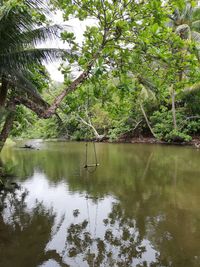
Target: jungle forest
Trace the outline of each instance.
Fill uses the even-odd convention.
[[[0,0],[0,267],[79,267],[130,267],[195,267],[200,266],[200,211],[199,207],[200,147],[200,2],[195,0]]]
[[[130,139],[133,137],[153,137],[157,140],[169,142],[188,142],[199,135],[200,127],[199,93],[200,83],[199,59],[200,25],[200,9],[195,1],[138,1],[52,1],[50,10],[40,1],[3,1],[1,8],[1,84],[0,98],[1,116],[1,132],[0,139],[3,144],[7,137],[40,138],[64,138],[72,140],[96,139],[114,141]],[[84,30],[84,41],[80,44],[76,42],[75,32],[70,27],[52,24],[47,14],[53,10],[61,10],[64,21],[68,21],[72,16],[82,21],[92,18],[94,22]],[[44,62],[51,62],[61,59],[60,69],[64,76],[64,83],[53,82],[45,67]],[[37,48],[37,44],[58,37],[66,44],[66,49]]]

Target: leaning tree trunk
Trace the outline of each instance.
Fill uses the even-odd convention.
[[[108,37],[108,29],[104,29],[103,39],[99,49],[94,55],[90,62],[88,64],[85,70],[66,88],[56,97],[51,105],[47,105],[45,108],[33,102],[28,99],[20,98],[17,101],[18,104],[23,104],[32,110],[41,118],[42,118],[46,119],[51,117],[56,114],[56,111],[59,106],[64,98],[67,94],[73,91],[85,81],[88,77],[92,68],[97,60],[101,54],[101,53],[107,42],[106,38]],[[6,139],[7,138],[12,127],[14,121],[15,115],[11,114],[13,115],[8,116],[3,128],[2,132],[0,135],[0,151],[1,151]],[[7,96],[8,84],[4,83],[3,82],[3,76],[2,79],[2,83],[0,95],[1,100],[0,101],[0,105],[5,105],[6,98]]]
[[[148,119],[145,111],[142,104],[140,102],[140,107],[146,122],[148,126],[150,131],[155,138],[157,138],[156,135],[153,130]]]
[[[0,107],[4,107],[6,102],[7,95],[8,89],[8,82],[3,75],[2,77],[0,91]]]
[[[82,117],[78,116],[78,119],[84,124],[90,128],[91,128],[95,136],[96,140],[101,141],[105,138],[105,134],[102,135],[98,133],[98,132],[94,126],[93,126],[89,117],[88,116],[88,121],[84,120]]]
[[[85,81],[88,77],[92,68],[97,60],[101,54],[101,53],[107,42],[106,38],[108,33],[106,28],[104,32],[103,39],[102,44],[101,44],[99,49],[93,56],[93,57],[87,65],[86,69],[66,88],[56,97],[50,107],[46,109],[44,113],[39,116],[45,118],[50,118],[51,116],[55,114],[57,109],[66,95],[73,91]]]
[[[176,117],[176,113],[175,98],[175,92],[173,88],[172,89],[172,107],[173,121],[174,130],[177,130],[177,124]]]
[[[2,149],[6,141],[6,140],[8,137],[13,125],[15,118],[16,112],[15,114],[16,109],[16,105],[14,104],[13,103],[11,107],[10,105],[10,111],[6,118],[6,119],[4,123],[3,128],[0,134],[0,153]]]

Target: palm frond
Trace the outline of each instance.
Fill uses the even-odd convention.
[[[192,22],[191,26],[192,30],[199,32],[200,30],[200,20],[198,20],[193,22]]]
[[[196,31],[192,31],[191,35],[192,33],[192,38],[195,42],[200,43],[200,33]]]
[[[33,19],[30,14],[26,13],[28,12],[17,11],[13,8],[12,8],[3,13],[0,17],[0,51],[4,51],[2,50],[9,48],[7,47],[14,48],[15,48],[23,45],[23,41],[20,37],[21,32],[32,31],[35,26],[35,23],[33,23]]]
[[[154,92],[151,90],[149,89],[151,88],[145,87],[145,86],[141,84],[142,89],[141,90],[140,94],[139,98],[140,97],[142,101],[148,100],[152,100],[152,101],[156,99]]]
[[[13,5],[13,0],[5,1],[0,10],[0,76],[5,75],[10,84],[16,91],[25,91],[32,97],[42,100],[37,90],[37,89],[31,81],[31,74],[29,71],[31,66],[60,59],[64,56],[71,56],[70,50],[58,49],[35,48],[36,45],[47,40],[52,40],[64,28],[57,25],[38,27],[38,24],[32,15],[34,10],[40,15],[45,15],[50,12],[46,2],[42,0],[30,0],[16,1],[15,5]]]
[[[48,107],[49,105],[42,97],[35,86],[31,81],[30,77],[33,76],[34,76],[32,72],[27,69],[28,70],[26,70],[22,72],[17,71],[17,70],[12,72],[12,77],[11,74],[7,74],[7,79],[11,87],[11,88],[15,93],[15,95],[29,97],[27,98],[32,100],[32,101],[37,103],[43,106],[44,107]],[[25,92],[25,96],[24,94]]]
[[[184,93],[188,93],[200,91],[200,82],[198,82],[189,87],[186,87],[183,91]]]
[[[19,43],[27,44],[36,45],[47,40],[52,40],[58,37],[60,33],[61,30],[64,28],[56,24],[54,25],[43,27],[38,28],[31,31],[25,31],[18,35]]]
[[[172,16],[173,21],[175,22],[179,20],[180,20],[180,12],[178,8],[176,8]]]
[[[41,64],[44,62],[48,63],[49,62],[60,59],[62,56],[66,55],[70,56],[70,50],[59,49],[55,49],[37,48],[38,49],[33,48],[31,49],[30,49],[19,51],[9,53],[9,50],[7,53],[1,54],[0,55],[0,70],[2,69],[6,69],[8,73],[9,69],[10,68],[14,68],[23,69],[27,68],[27,66],[32,64],[33,62],[37,64]]]
[[[200,20],[200,7],[197,7],[193,8],[192,18],[191,18],[193,22],[197,20]]]
[[[149,90],[154,91],[156,90],[156,86],[150,81],[149,80],[149,79],[144,78],[146,77],[141,76],[137,76],[139,82],[144,86],[149,88]]]
[[[19,9],[16,6],[15,8],[11,7],[9,8],[4,8],[6,9],[2,11],[0,17],[0,28],[1,34],[5,29],[10,30],[14,30],[15,28],[19,32],[23,30],[32,28],[33,24],[33,19],[31,15],[29,13]],[[12,28],[9,28],[10,27]]]
[[[34,9],[41,9],[42,13],[46,13],[47,14],[51,13],[48,5],[49,3],[49,1],[39,0],[24,0],[24,4],[28,7]]]
[[[16,70],[17,71],[12,70],[8,75],[7,73],[7,80],[8,80],[10,85],[14,88],[15,88],[15,90],[20,92],[24,91],[28,93],[28,95],[34,96],[36,98],[41,100],[42,99],[37,89],[31,81],[27,78],[28,76],[28,75],[25,70],[25,72],[21,72]]]
[[[193,12],[193,9],[190,3],[186,3],[185,6],[185,7],[182,12],[180,17],[182,21],[187,21],[191,20]]]

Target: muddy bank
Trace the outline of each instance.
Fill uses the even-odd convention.
[[[151,137],[130,137],[132,138],[127,137],[124,137],[120,138],[116,141],[103,140],[103,142],[114,143],[122,143],[143,144],[154,144],[171,145],[188,146],[192,146],[196,148],[200,148],[200,137],[195,137],[189,142],[168,142]]]

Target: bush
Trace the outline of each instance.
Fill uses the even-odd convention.
[[[161,107],[163,108],[159,111],[154,112],[152,116],[151,115],[151,120],[153,127],[153,129],[157,137],[162,140],[169,142],[187,142],[191,140],[191,136],[189,135],[190,131],[187,128],[185,124],[185,116],[183,112],[177,112],[176,115],[177,122],[178,128],[177,130],[174,129],[173,122],[173,118],[172,111],[167,109],[166,107]]]
[[[188,119],[187,124],[185,127],[186,127],[186,131],[191,134],[193,135],[196,134],[200,134],[200,119],[195,119],[197,120],[191,120],[189,121]]]
[[[179,131],[174,129],[175,130],[173,130],[168,134],[165,136],[165,140],[169,142],[187,142],[191,141],[192,137],[191,139],[191,136],[187,135],[187,134],[180,132]]]

